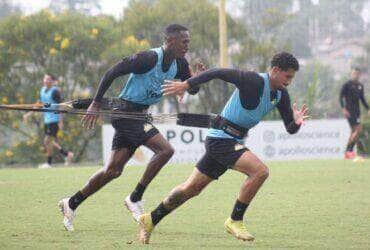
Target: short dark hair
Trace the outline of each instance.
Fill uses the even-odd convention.
[[[57,79],[55,75],[50,73],[46,73],[44,74],[50,76],[50,78],[54,81],[58,80]]]
[[[361,69],[358,67],[354,67],[353,70],[356,71],[361,72]]]
[[[291,68],[298,72],[299,68],[299,64],[297,59],[291,54],[287,52],[281,52],[274,55],[271,61],[271,67],[277,66],[278,67],[284,71],[286,71]]]
[[[165,38],[168,38],[173,36],[177,36],[183,31],[187,31],[189,30],[185,27],[181,25],[177,24],[171,24],[166,27],[164,32]]]

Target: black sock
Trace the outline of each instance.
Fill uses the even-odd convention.
[[[231,215],[231,219],[234,220],[238,221],[239,220],[243,220],[243,217],[246,210],[249,204],[247,204],[243,203],[238,200],[237,200],[234,206],[233,211]]]
[[[350,142],[352,143],[348,143],[347,146],[346,151],[353,151],[354,145],[355,147],[355,142]]]
[[[66,156],[68,156],[68,151],[67,151],[62,148],[61,148],[59,152],[63,155]]]
[[[141,200],[144,192],[146,188],[146,187],[141,184],[142,183],[138,183],[134,191],[132,192],[130,196],[130,200],[133,202],[136,202]]]
[[[82,191],[79,191],[69,199],[69,207],[74,210],[86,199],[81,192]]]
[[[359,152],[364,153],[365,149],[364,144],[363,145],[362,141],[358,140],[356,144],[358,151],[361,151]]]
[[[165,208],[163,202],[156,208],[156,209],[151,212],[152,223],[155,225],[157,225],[160,221],[161,220],[167,215],[171,212],[171,211]]]
[[[52,158],[53,157],[49,156],[47,158],[47,162],[50,166],[52,163]]]

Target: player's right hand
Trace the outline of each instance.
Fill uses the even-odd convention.
[[[162,90],[163,96],[177,95],[178,96],[181,98],[183,97],[185,91],[190,87],[187,81],[181,82],[166,80],[165,79],[165,84],[162,85]]]
[[[347,109],[345,108],[342,109],[343,113],[343,114],[345,118],[349,118],[350,116],[350,115]]]
[[[100,111],[100,103],[93,101],[88,108],[86,114],[83,116],[82,121],[82,125],[84,128],[91,129],[95,128],[96,123],[99,117],[100,116],[96,113]]]

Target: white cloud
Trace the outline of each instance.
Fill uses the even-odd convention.
[[[100,0],[100,3],[102,8],[102,12],[106,14],[110,14],[115,16],[116,17],[122,17],[123,12],[123,8],[127,5],[127,1],[119,0]]]
[[[34,0],[30,1],[24,0],[12,0],[12,2],[13,4],[21,7],[21,8],[25,13],[26,14],[30,14],[38,11],[49,6],[50,2],[50,0]]]
[[[365,5],[363,10],[361,14],[363,19],[365,23],[370,23],[370,1],[368,1],[366,5]]]
[[[51,0],[12,0],[13,4],[21,7],[25,14],[31,14],[49,6]],[[102,8],[102,13],[112,15],[116,17],[121,17],[123,12],[123,8],[127,5],[127,0],[100,0],[100,4]]]

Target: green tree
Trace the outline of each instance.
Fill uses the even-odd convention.
[[[367,73],[370,72],[369,68],[370,62],[370,35],[367,35],[367,37],[365,37],[365,41],[363,47],[365,53],[357,58],[353,61],[353,67],[357,67],[361,68],[361,70]],[[365,76],[366,78],[366,75]]]
[[[333,78],[333,70],[328,66],[326,66],[317,61],[304,65],[302,65],[300,71],[298,72],[290,89],[292,96],[297,96],[297,100],[300,104],[304,103],[308,104],[310,116],[315,119],[324,118],[330,118],[337,117],[340,113],[338,101],[341,84]]]
[[[118,23],[113,18],[104,16],[98,17],[87,16],[76,12],[65,12],[55,15],[45,10],[30,16],[12,15],[0,21],[0,97],[1,103],[34,103],[38,98],[42,77],[45,72],[49,72],[58,76],[60,81],[59,86],[62,90],[65,101],[81,96],[86,97],[92,95],[92,90],[96,88],[101,77],[108,67],[120,58],[126,52],[124,47],[119,55],[107,56],[107,51],[115,44],[123,39],[118,29]],[[12,148],[19,162],[39,161],[42,151],[40,134],[42,134],[41,117],[35,117],[28,126],[21,125],[22,113],[18,112],[0,112],[0,125],[15,132]],[[85,158],[86,149],[91,142],[96,145],[100,139],[100,130],[86,131],[80,127],[80,117],[64,116],[65,130],[59,134],[65,144],[76,153],[76,161]],[[9,152],[10,148],[3,147],[3,153]]]
[[[290,28],[286,29],[287,22],[293,18],[293,16],[290,12],[290,10],[293,0],[275,1],[269,1],[265,0],[257,1],[247,0],[243,2],[241,9],[242,9],[241,19],[245,24],[254,41],[241,45],[241,52],[234,57],[234,59],[237,65],[244,65],[247,67],[260,71],[264,71],[268,68],[271,57],[275,52],[283,50],[291,51],[291,42],[287,39],[285,39],[285,34]]]
[[[163,0],[159,1],[151,0],[131,0],[128,6],[124,11],[125,15],[122,24],[123,33],[127,34],[131,34],[139,39],[147,39],[152,47],[162,45],[163,41],[163,30],[169,23],[178,23],[184,25],[189,29],[191,36],[191,41],[189,55],[191,63],[200,58],[207,65],[214,68],[218,63],[219,54],[218,25],[218,11],[217,6],[209,1],[204,0],[200,1],[184,0]],[[195,109],[199,112],[219,112],[221,108],[226,101],[233,88],[220,82],[215,82],[207,85],[203,85],[200,92],[199,105],[194,105],[191,110]],[[230,17],[228,16],[229,44],[236,44],[248,41],[248,36],[245,28]],[[178,111],[180,106],[174,97],[171,101]]]

